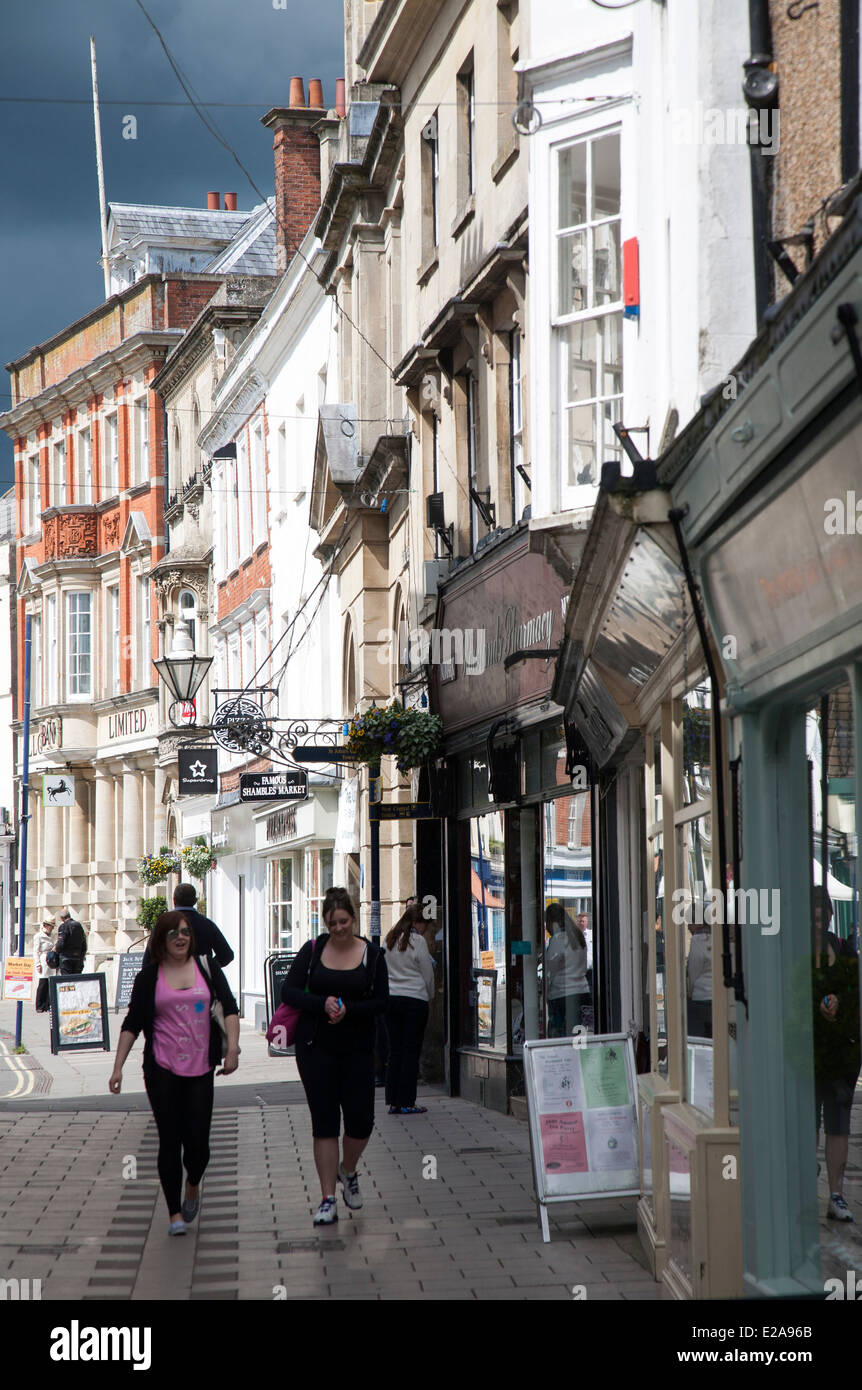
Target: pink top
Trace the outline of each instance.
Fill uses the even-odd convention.
[[[158,1065],[180,1076],[198,1076],[210,1071],[209,1053],[210,1043],[210,993],[206,982],[199,968],[195,962],[195,986],[185,989],[172,989],[166,983],[160,966],[156,985],[153,1039],[153,1056]]]

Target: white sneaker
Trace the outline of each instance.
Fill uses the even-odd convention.
[[[359,1210],[363,1205],[363,1200],[359,1185],[357,1171],[349,1176],[344,1169],[343,1164],[340,1163],[338,1169],[338,1180],[342,1185],[345,1204],[352,1210]]]
[[[338,1220],[336,1200],[334,1196],[323,1198],[312,1220],[314,1225],[321,1225],[332,1224]]]
[[[846,1222],[852,1222],[854,1219],[847,1203],[842,1195],[834,1193],[831,1195],[827,1211],[827,1217],[834,1220]]]

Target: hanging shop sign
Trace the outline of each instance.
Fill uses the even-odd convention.
[[[358,798],[359,776],[352,776],[343,781],[339,794],[338,815],[334,844],[334,852],[338,854],[358,854],[360,849],[358,817]]]
[[[297,799],[304,799],[308,797],[308,775],[301,771],[240,774],[240,798],[242,802],[255,801]]]
[[[560,647],[571,580],[555,570],[543,553],[530,551],[528,538],[520,535],[512,544],[502,545],[486,559],[446,585],[440,616],[439,660],[432,658],[437,712],[442,716],[447,734],[494,716],[510,713],[517,707],[548,696],[556,669],[553,657],[530,657],[531,650],[546,652]],[[472,635],[472,648],[481,653],[481,679],[475,662],[468,661],[467,631]],[[528,655],[506,669],[506,658],[523,652]],[[454,654],[454,678],[450,666]]]
[[[218,792],[218,749],[213,747],[182,747],[177,750],[178,764],[178,795],[197,795]]]
[[[75,801],[74,788],[75,778],[68,774],[43,774],[43,807],[72,807]]]
[[[321,745],[308,744],[295,746],[291,751],[291,757],[298,763],[348,763],[362,761],[362,755],[343,746],[321,744]]]
[[[626,1035],[587,1035],[577,1028],[573,1037],[524,1043],[525,1082],[536,1195],[543,1240],[550,1241],[547,1208],[549,1204],[611,1196],[632,1196],[640,1194],[635,1060],[631,1039]]]
[[[88,975],[49,977],[49,990],[51,1025],[51,1050],[54,1055],[62,1050],[76,1050],[93,1049],[110,1050],[106,977],[103,973]]]

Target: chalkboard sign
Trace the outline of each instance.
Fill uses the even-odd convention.
[[[265,962],[265,982],[267,1025],[271,1022],[272,1016],[281,1001],[281,990],[295,956],[295,952],[270,953]],[[294,1055],[294,1048],[280,1049],[269,1044],[269,1056]]]
[[[118,965],[117,984],[115,1003],[115,1011],[128,1007],[131,997],[134,981],[141,968],[144,957],[144,952],[120,953]]]
[[[94,1049],[110,1050],[108,1019],[107,986],[104,974],[78,975],[61,975],[49,977],[49,990],[51,1025],[51,1050],[53,1055],[60,1051]]]
[[[535,1189],[543,1240],[550,1241],[547,1208],[549,1204],[613,1196],[636,1196],[640,1194],[635,1062],[631,1039],[626,1035],[588,1035],[579,1031],[574,1037],[524,1043],[525,1078]]]

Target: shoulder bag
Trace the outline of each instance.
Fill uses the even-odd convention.
[[[281,1002],[274,1012],[266,1033],[267,1041],[281,1050],[294,1045],[298,1022],[302,1011],[295,1007]],[[310,954],[304,989],[305,994],[309,992],[309,983],[311,971],[319,941],[315,940]]]
[[[228,1049],[228,1041],[225,1021],[224,1008],[217,996],[213,987],[212,974],[207,956],[203,955],[199,958],[201,966],[210,984],[212,992],[210,1014],[212,1020],[217,1025],[220,1035],[220,1049],[219,1060],[223,1060]],[[242,1049],[238,1047],[236,1052],[240,1053]]]

